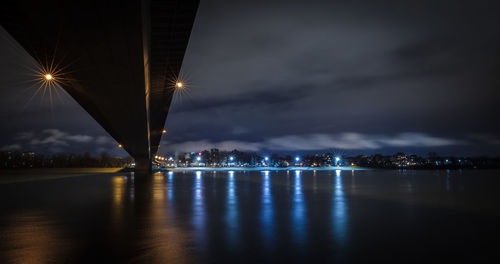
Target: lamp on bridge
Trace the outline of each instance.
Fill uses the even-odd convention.
[[[50,74],[45,74],[44,77],[47,81],[51,81],[53,78],[54,77]]]

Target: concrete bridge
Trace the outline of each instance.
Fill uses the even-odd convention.
[[[200,0],[128,0],[124,1],[82,0],[8,0],[2,3],[0,15],[1,24],[25,50],[47,68],[57,72],[52,80],[63,88],[135,159],[137,172],[149,172],[151,168],[151,160],[157,152],[167,116]]]

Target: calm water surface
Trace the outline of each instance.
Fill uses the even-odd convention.
[[[500,171],[404,171],[370,170],[366,171],[212,171],[158,172],[145,181],[131,173],[107,175],[97,175],[0,185],[0,263],[56,263],[137,262],[160,263],[269,263],[294,262],[323,263],[383,262],[403,263],[429,261],[450,261],[474,263],[485,260],[497,262],[500,230],[499,189]]]

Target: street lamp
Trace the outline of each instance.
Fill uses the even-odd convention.
[[[235,157],[231,156],[229,157],[230,161],[233,161],[235,159],[233,158]]]
[[[198,162],[201,161],[201,157],[199,156],[197,156],[196,159]]]
[[[295,157],[295,161],[297,162],[301,159],[298,157],[299,156]]]

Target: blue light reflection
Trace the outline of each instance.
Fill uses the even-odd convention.
[[[293,198],[292,221],[293,233],[295,237],[295,241],[299,243],[305,242],[306,230],[306,216],[304,198],[303,194],[302,187],[301,177],[302,171],[296,170],[295,173],[294,187]]]
[[[198,238],[197,241],[205,241],[204,236],[205,238],[205,221],[206,215],[205,208],[205,204],[203,196],[203,192],[202,171],[196,171],[195,174],[194,190],[193,195],[194,195],[193,200],[193,210],[192,223],[195,230],[195,234]]]
[[[227,229],[228,239],[231,244],[235,245],[238,240],[238,202],[236,192],[236,187],[235,180],[234,171],[229,171],[228,174],[227,197],[226,202],[227,200],[226,209],[226,223]]]
[[[336,170],[335,173],[334,189],[333,212],[333,230],[335,238],[340,241],[344,241],[346,237],[347,229],[347,205],[343,188],[341,170]]]
[[[173,171],[169,171],[168,174],[168,180],[167,193],[168,199],[171,203],[173,199],[173,192],[174,186],[173,175],[174,175]]]
[[[262,191],[261,206],[261,218],[262,228],[261,228],[264,239],[264,242],[268,245],[272,243],[274,236],[274,215],[273,202],[271,190],[270,173],[269,171],[263,171]]]

